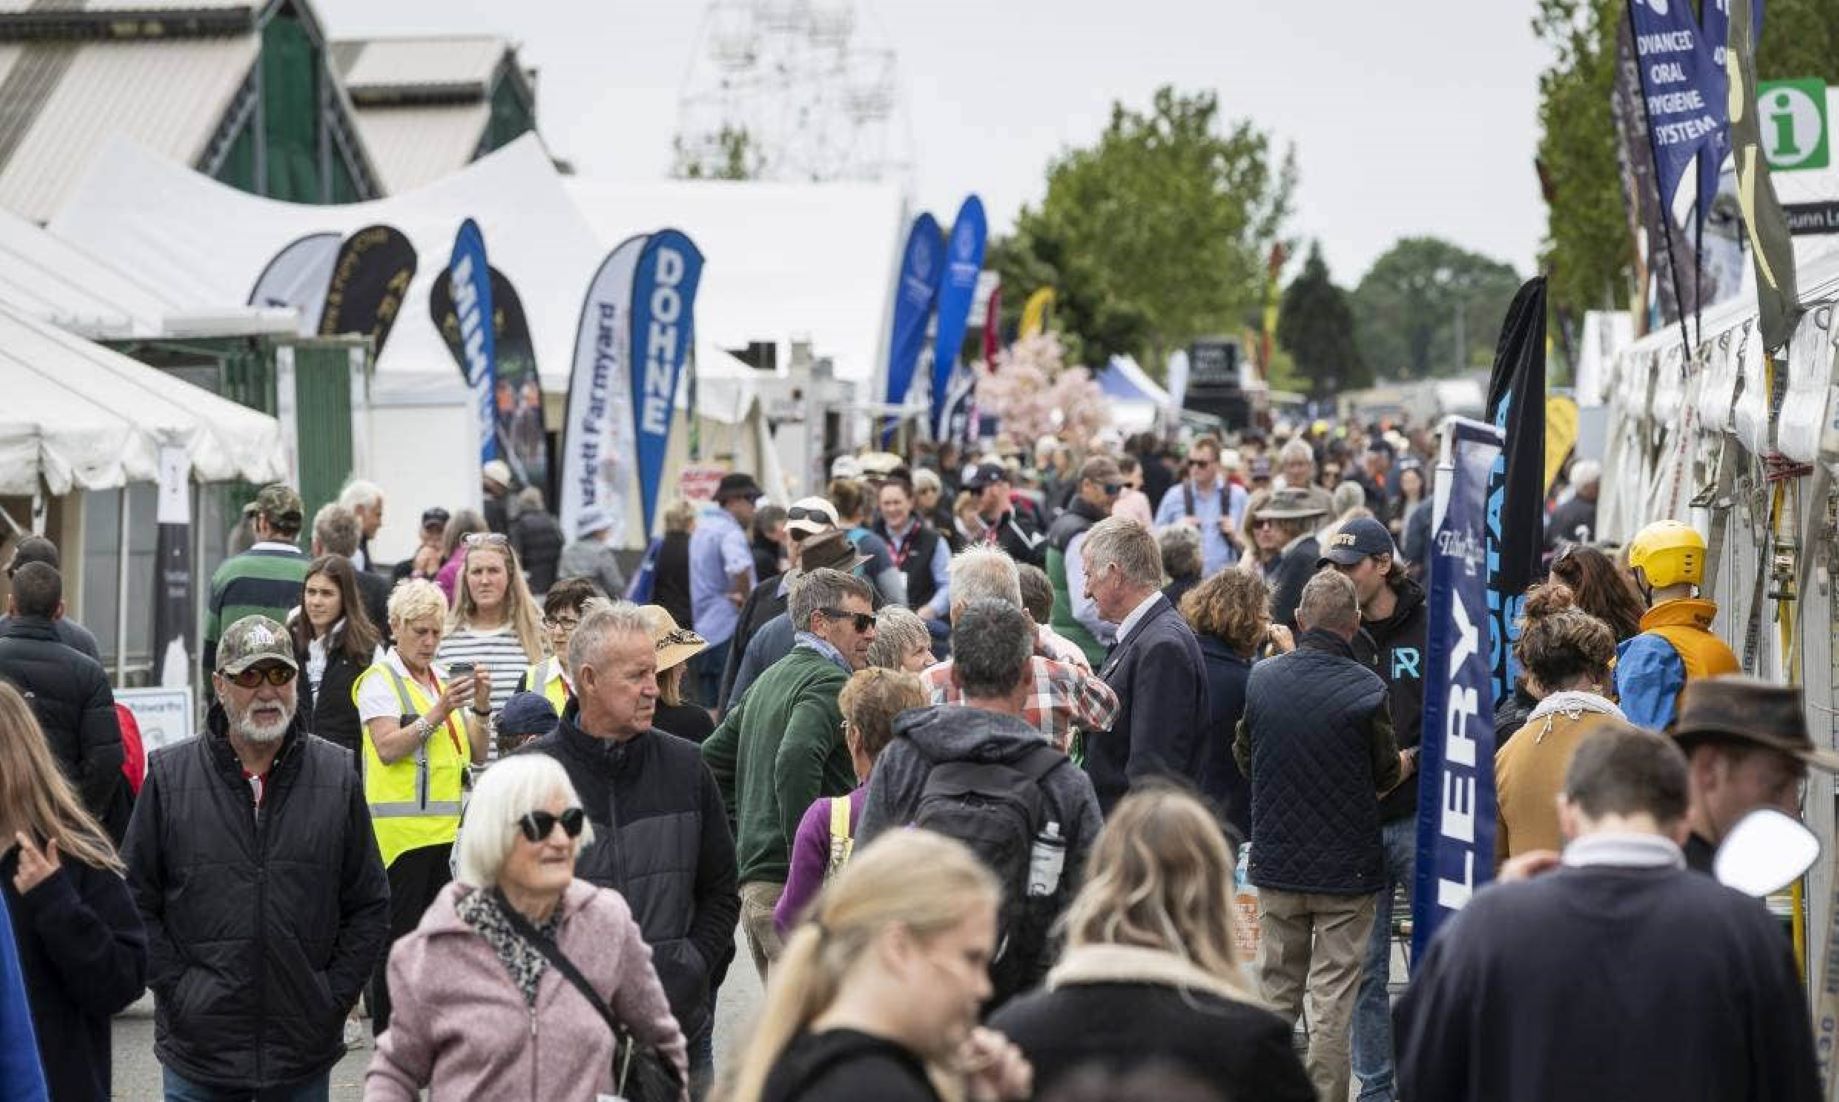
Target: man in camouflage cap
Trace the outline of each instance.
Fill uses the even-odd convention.
[[[305,576],[310,560],[296,544],[303,523],[304,509],[299,493],[282,482],[265,485],[243,510],[257,541],[246,551],[227,559],[213,575],[201,657],[207,683],[218,667],[216,654],[223,625],[256,614],[284,624],[288,612],[299,604]]]
[[[326,1097],[328,1072],[344,1053],[343,1024],[387,945],[388,889],[359,776],[349,751],[305,732],[296,705],[298,666],[288,633],[279,620],[259,615],[239,618],[222,633],[211,678],[216,695],[201,735],[153,752],[124,846],[127,879],[149,936],[149,986],[155,994],[157,1057],[164,1066],[166,1097]]]

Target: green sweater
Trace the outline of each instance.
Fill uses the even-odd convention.
[[[818,798],[845,795],[858,784],[842,732],[838,696],[848,678],[842,669],[815,649],[799,645],[760,676],[700,748],[720,790],[735,835],[739,882],[786,880],[792,842],[803,813]]]
[[[250,615],[263,615],[285,625],[288,612],[301,603],[303,583],[311,560],[296,549],[263,548],[244,552],[225,560],[213,576],[203,636],[201,656],[207,690],[214,670],[217,645],[224,631],[238,620]]]

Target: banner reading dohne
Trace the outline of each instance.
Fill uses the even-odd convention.
[[[1437,928],[1492,877],[1496,804],[1494,790],[1494,697],[1491,674],[1485,539],[1490,473],[1502,451],[1501,433],[1489,425],[1452,417],[1444,446],[1444,463],[1453,466],[1431,549],[1428,639],[1423,684],[1423,730],[1418,767],[1420,772],[1416,870],[1413,898],[1413,961],[1418,961]]]
[[[270,261],[259,276],[248,297],[248,305],[263,308],[282,308],[295,310],[299,318],[297,331],[300,336],[310,336],[318,333],[328,288],[340,250],[341,238],[335,231],[305,235],[282,248]]]
[[[547,501],[553,502],[540,380],[535,354],[521,300],[513,284],[497,268],[490,268],[494,362],[494,425],[500,457],[510,465],[516,485],[542,488]],[[434,282],[429,295],[431,317],[464,377],[468,369],[458,316],[453,305],[450,272]]]
[[[979,197],[972,195],[965,199],[954,220],[948,247],[946,265],[939,293],[930,406],[935,436],[941,439],[947,436],[946,406],[965,333],[983,258],[986,232],[985,214]]]
[[[631,303],[634,272],[647,235],[629,237],[608,254],[588,286],[580,317],[562,435],[560,481],[556,508],[564,533],[572,538],[583,510],[594,508],[604,509],[612,522],[611,542],[614,547],[626,547],[627,494],[635,480],[629,382],[631,329],[627,323]]]
[[[1520,288],[1506,313],[1495,356],[1486,405],[1488,420],[1504,433],[1504,449],[1489,478],[1487,511],[1488,611],[1492,629],[1493,691],[1498,698],[1513,691],[1515,665],[1511,649],[1527,588],[1538,578],[1543,550],[1545,439],[1546,284],[1543,277],[1535,277]]]
[[[904,404],[909,394],[943,273],[944,237],[936,220],[930,213],[921,213],[911,226],[903,257],[892,314],[887,372],[886,403],[895,406]]]
[[[479,435],[481,464],[498,457],[495,407],[495,339],[490,275],[482,233],[474,219],[465,219],[457,232],[448,271],[448,280],[460,331],[467,381],[473,393]]]
[[[319,325],[319,335],[361,334],[371,338],[375,354],[380,355],[395,322],[417,267],[417,253],[405,234],[387,225],[370,225],[351,233],[340,247],[327,288]]]
[[[195,611],[193,599],[190,538],[190,461],[185,448],[162,444],[158,453],[156,572],[157,585],[154,612],[153,653],[159,686],[176,687],[189,686],[193,669]]]
[[[635,437],[636,472],[640,491],[643,534],[651,536],[672,423],[678,379],[686,364],[693,364],[694,304],[704,257],[686,234],[672,228],[653,233],[639,256],[633,278],[630,319],[632,359],[631,383]]]

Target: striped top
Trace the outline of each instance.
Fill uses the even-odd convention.
[[[542,655],[526,655],[510,623],[494,631],[480,631],[468,628],[457,629],[445,636],[436,651],[435,660],[448,669],[454,662],[470,662],[489,671],[492,681],[490,705],[494,713],[500,710],[513,693],[519,680],[529,665],[541,659]],[[492,740],[487,759],[495,759],[497,752],[496,740]]]
[[[311,560],[295,547],[277,542],[264,542],[243,553],[225,560],[214,573],[203,635],[202,658],[208,686],[210,673],[214,672],[217,644],[224,630],[245,616],[260,614],[285,625],[288,612],[301,602],[303,582]]]

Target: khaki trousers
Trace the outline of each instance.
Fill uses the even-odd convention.
[[[1261,936],[1258,969],[1263,998],[1293,1025],[1304,1008],[1306,995],[1309,1044],[1305,1065],[1319,1099],[1340,1101],[1349,1098],[1351,1020],[1361,981],[1378,897],[1372,894],[1348,896],[1261,889],[1259,893]]]
[[[741,906],[741,925],[760,980],[765,983],[770,963],[781,954],[782,943],[774,924],[774,910],[785,886],[783,882],[755,881],[740,884]]]

